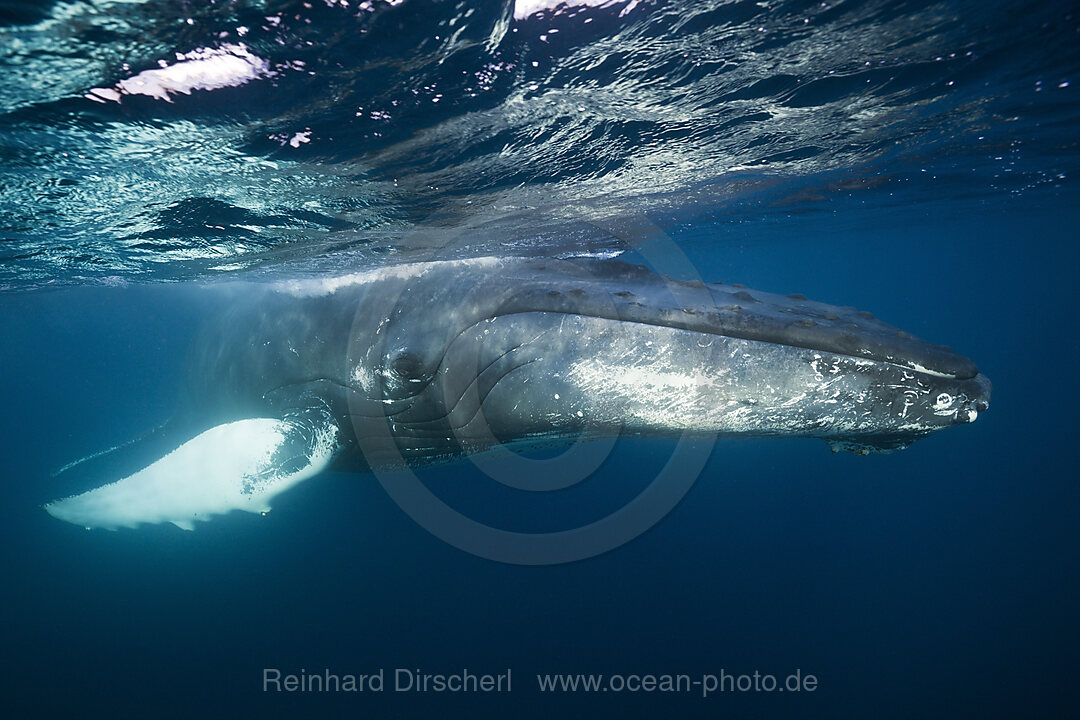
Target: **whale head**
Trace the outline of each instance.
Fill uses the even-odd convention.
[[[571,436],[656,435],[695,433],[818,437],[834,447],[861,453],[894,450],[945,427],[972,422],[989,404],[990,384],[969,358],[918,338],[856,310],[729,285],[671,280],[641,266],[610,260],[490,259],[484,273],[463,269],[469,262],[433,263],[396,279],[391,301],[368,316],[369,304],[360,311],[366,331],[352,333],[349,353],[351,418],[361,446],[371,437],[393,438],[393,446],[379,449],[367,443],[366,456],[375,465],[450,457],[509,442]]]

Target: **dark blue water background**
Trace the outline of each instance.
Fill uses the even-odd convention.
[[[387,3],[4,3],[0,42],[0,313],[3,458],[0,706],[6,716],[324,716],[333,710],[364,716],[667,714],[750,717],[1062,716],[1074,703],[1080,655],[1076,390],[1078,249],[1077,20],[1066,3],[619,3],[515,18],[511,4]],[[394,260],[483,254],[609,252],[644,218],[667,233],[704,277],[868,309],[893,324],[971,355],[995,384],[992,407],[972,425],[947,430],[900,453],[863,457],[833,453],[819,440],[720,439],[701,478],[669,517],[626,546],[587,561],[551,567],[515,567],[479,559],[444,544],[408,519],[371,476],[329,472],[289,492],[268,517],[230,515],[186,533],[170,526],[92,533],[50,519],[37,506],[76,490],[55,468],[161,424],[176,407],[186,346],[202,319],[222,303],[215,283],[351,271]],[[671,441],[624,438],[597,476],[566,495],[523,501],[467,463],[422,471],[424,481],[477,516],[538,528],[570,527],[613,510],[644,486],[672,452]],[[264,695],[260,687],[263,667],[363,673],[380,667],[515,673],[513,694]],[[814,694],[539,694],[535,673],[777,673],[798,669],[820,678]],[[240,43],[270,70],[237,86],[153,96],[85,97],[191,51]]]

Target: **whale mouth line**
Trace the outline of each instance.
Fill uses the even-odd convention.
[[[577,269],[592,274],[552,277],[543,267],[533,268],[535,275],[522,274],[511,291],[495,304],[486,304],[487,317],[526,312],[553,312],[675,328],[728,337],[825,352],[897,365],[918,372],[956,380],[973,379],[979,372],[974,362],[949,348],[928,342],[854,308],[812,301],[800,295],[781,295],[733,285],[674,280],[660,276],[641,266],[621,265],[614,270],[590,264]]]
[[[915,360],[907,360],[891,356],[881,356],[868,349],[848,349],[833,347],[826,343],[813,343],[797,338],[785,339],[777,335],[784,329],[779,326],[775,334],[766,337],[764,332],[740,332],[736,329],[721,326],[711,327],[707,324],[672,321],[664,322],[666,318],[614,317],[608,314],[578,311],[537,309],[520,309],[515,311],[497,313],[489,318],[484,318],[466,327],[447,343],[447,347],[471,328],[482,322],[502,317],[532,313],[548,313],[611,320],[623,323],[681,330],[702,335],[757,341],[776,346],[798,348],[815,352],[822,352],[864,361],[879,363],[938,378],[958,381],[974,379],[979,373],[977,367],[966,358],[954,355],[971,366],[960,371],[952,372],[927,367]]]

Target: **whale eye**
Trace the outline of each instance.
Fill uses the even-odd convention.
[[[401,380],[408,381],[418,382],[424,379],[425,374],[423,364],[420,358],[414,354],[406,351],[398,353],[391,361],[390,368],[394,375]]]

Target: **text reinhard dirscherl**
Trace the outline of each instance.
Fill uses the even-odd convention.
[[[419,669],[397,668],[390,670],[380,668],[368,674],[339,674],[328,669],[313,672],[302,668],[297,672],[286,673],[276,668],[263,668],[262,687],[263,692],[312,693],[362,692],[379,693],[387,691],[421,693],[499,693],[512,691],[512,670],[508,667],[504,672],[478,673],[465,669],[445,673],[428,673]],[[690,674],[538,674],[536,690],[542,693],[647,692],[699,693],[703,698],[718,693],[760,693],[787,692],[812,693],[818,689],[818,677],[798,669],[784,677],[766,673],[734,674],[722,669],[718,673]]]
[[[263,692],[383,692],[388,689],[397,692],[511,692],[511,669],[496,674],[488,673],[478,674],[466,669],[450,673],[427,673],[417,669],[396,668],[389,672],[382,668],[369,674],[337,674],[328,669],[318,672],[309,672],[303,669],[294,673],[284,673],[276,668],[264,668],[262,686]]]

